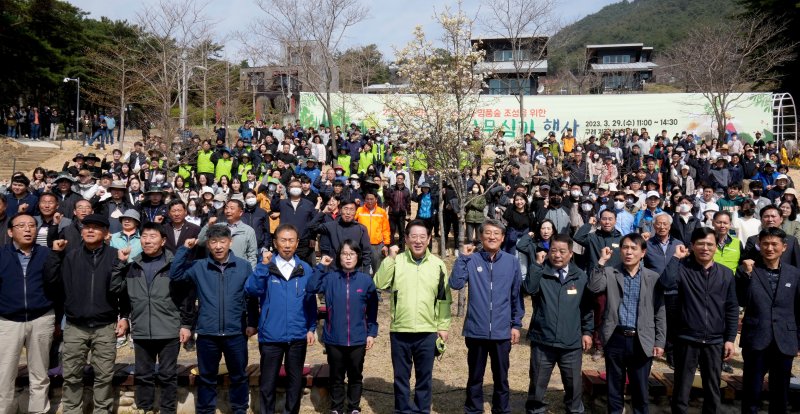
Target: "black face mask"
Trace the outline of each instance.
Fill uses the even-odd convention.
[[[754,215],[755,211],[752,209],[742,209],[741,211],[743,216],[745,216],[749,217]]]
[[[555,207],[556,207],[560,206],[562,201],[561,197],[551,197],[550,200],[550,204]]]
[[[762,193],[762,190],[752,190],[752,195],[755,197],[760,197]]]

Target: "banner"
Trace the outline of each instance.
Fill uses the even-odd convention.
[[[581,142],[591,135],[599,136],[606,129],[614,130],[630,128],[638,131],[645,128],[653,137],[665,129],[670,137],[680,132],[717,136],[717,129],[711,106],[702,94],[622,94],[618,95],[533,95],[524,97],[524,120],[520,121],[520,108],[516,96],[482,95],[472,123],[488,134],[501,129],[505,132],[505,139],[519,140],[520,122],[525,133],[535,131],[537,140],[544,140],[549,132],[553,131],[559,136],[569,128]],[[355,123],[363,128],[375,127],[379,129],[395,125],[395,120],[384,105],[387,95],[369,94],[349,94],[333,93],[331,97],[333,125],[347,125]],[[726,113],[726,130],[729,134],[736,132],[746,142],[753,142],[754,132],[761,132],[765,140],[772,140],[772,93],[745,93]],[[325,123],[325,112],[322,105],[313,93],[303,92],[300,97],[299,117],[303,125],[317,125]],[[410,95],[392,95],[391,99],[403,99],[413,103],[414,97]]]

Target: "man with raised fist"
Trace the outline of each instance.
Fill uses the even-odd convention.
[[[88,354],[91,350],[91,364],[94,370],[93,404],[96,412],[110,412],[113,406],[112,383],[116,353],[116,339],[127,334],[129,306],[127,295],[124,290],[124,278],[120,275],[113,276],[113,268],[119,262],[126,262],[130,254],[130,248],[118,250],[105,244],[109,229],[108,219],[102,215],[90,214],[81,219],[81,236],[83,244],[69,248],[67,240],[55,240],[44,271],[49,283],[59,284],[63,288],[66,325],[64,332],[63,363],[63,373],[64,381],[62,403],[63,412],[69,414],[83,413],[83,376]]]

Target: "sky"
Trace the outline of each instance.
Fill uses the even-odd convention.
[[[414,27],[420,24],[430,37],[435,38],[438,33],[432,17],[435,10],[441,10],[446,6],[455,6],[455,0],[440,1],[420,0],[360,0],[370,9],[369,18],[350,29],[344,43],[345,47],[375,43],[384,55],[385,60],[393,60],[394,50],[400,48],[411,40]],[[207,15],[217,22],[216,31],[221,37],[234,38],[233,34],[249,26],[250,20],[265,15],[252,0],[209,0],[205,10]],[[181,1],[177,0],[67,0],[68,2],[89,13],[91,18],[107,17],[113,20],[127,20],[133,22],[137,21],[137,14],[147,5],[156,5],[161,1]],[[568,24],[597,11],[609,4],[618,2],[621,0],[559,0],[558,13],[561,22]],[[487,16],[490,12],[491,2],[482,2],[478,0],[463,0],[463,7],[469,16]],[[238,40],[228,40],[225,44],[225,57],[233,61],[247,59]],[[476,35],[484,34],[477,30]]]

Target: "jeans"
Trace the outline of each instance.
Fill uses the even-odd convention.
[[[509,394],[508,372],[510,364],[509,356],[511,349],[511,343],[510,339],[502,340],[496,340],[465,338],[465,342],[468,349],[468,376],[464,413],[476,414],[483,413],[484,400],[483,395],[483,380],[488,356],[491,360],[491,366],[493,383],[492,406],[492,413],[511,413],[509,402]]]
[[[57,138],[59,128],[60,124],[56,123],[51,123],[50,128],[50,135],[49,133],[50,140],[56,140]]]
[[[543,402],[554,367],[558,364],[564,389],[564,403],[566,412],[573,413],[584,413],[584,407],[582,401],[582,349],[562,349],[539,344],[531,343],[531,355],[529,375],[530,381],[527,400],[525,405],[526,413],[530,414],[547,412],[547,404]]]
[[[275,392],[279,375],[281,364],[285,364],[285,371],[287,380],[284,410],[278,412],[295,414],[299,412],[303,389],[302,372],[307,349],[307,341],[303,339],[290,342],[272,343],[259,343],[260,357],[260,414],[271,414],[275,412]]]
[[[744,362],[743,371],[743,384],[742,413],[758,413],[760,404],[764,375],[769,372],[769,413],[773,414],[789,412],[788,405],[789,389],[793,356],[782,354],[774,341],[771,345],[763,350],[755,350],[746,348],[742,350]]]
[[[114,129],[109,129],[106,131],[105,138],[102,144],[106,144],[113,145],[114,143]]]
[[[392,365],[394,373],[394,412],[398,414],[423,413],[430,413],[432,398],[432,372],[434,360],[435,343],[437,337],[437,333],[411,333],[391,332],[390,336]],[[414,391],[414,401],[410,403],[410,379],[412,362],[414,366],[416,383]]]
[[[687,413],[690,394],[698,363],[700,368],[703,392],[703,414],[713,414],[719,412],[721,395],[720,384],[723,344],[704,344],[692,342],[678,338],[674,344],[674,389],[672,403],[672,413]]]
[[[104,129],[98,129],[88,141],[88,145],[93,145],[94,141],[98,139],[99,138],[100,139],[100,143],[104,145],[106,130]]]
[[[32,139],[36,139],[40,138],[40,127],[42,127],[38,124],[31,124],[31,129],[30,138]]]
[[[247,338],[244,334],[233,336],[219,336],[199,335],[196,341],[198,368],[200,374],[198,378],[196,413],[207,414],[214,414],[216,410],[217,398],[217,392],[216,388],[221,357],[224,355],[229,374],[229,392],[230,406],[234,414],[244,414],[248,412],[249,384],[246,368],[248,358],[247,343]]]
[[[605,363],[607,375],[608,393],[608,413],[622,413],[624,408],[624,398],[626,375],[629,380],[628,389],[632,398],[631,405],[634,414],[645,414],[649,412],[648,403],[649,397],[648,382],[653,359],[642,349],[637,336],[624,336],[620,333],[614,332],[605,347]]]
[[[472,223],[466,222],[466,229],[465,242],[470,243],[477,244],[479,241],[479,229],[482,223]]]
[[[7,129],[7,136],[11,138],[16,138],[17,136],[17,126],[8,126]]]
[[[160,402],[160,413],[167,414],[175,414],[177,407],[177,362],[180,346],[179,339],[170,339],[148,340],[138,339],[134,340],[135,360],[135,396],[137,408],[146,412],[153,411],[155,396],[155,380],[157,376],[161,389]],[[157,374],[155,367],[157,359],[159,367]]]
[[[361,410],[360,406],[363,384],[363,371],[366,346],[344,346],[326,345],[326,350],[330,371],[331,393],[331,410],[341,413],[348,413]],[[347,378],[347,390],[345,393],[345,374]]]

